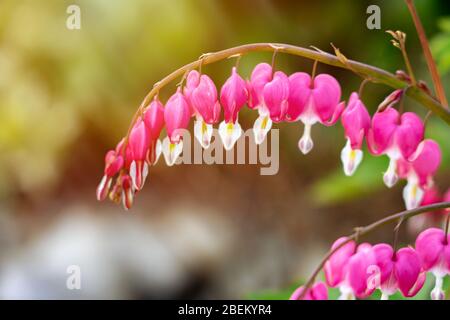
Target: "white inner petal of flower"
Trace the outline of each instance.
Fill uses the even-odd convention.
[[[361,150],[357,149],[352,149],[350,139],[347,139],[347,142],[344,148],[342,149],[341,154],[341,160],[343,164],[344,173],[348,176],[352,176],[361,162],[363,158],[363,153]]]
[[[309,153],[312,149],[314,145],[314,144],[311,138],[311,129],[312,125],[310,124],[305,124],[304,129],[303,135],[299,141],[298,146],[302,153],[305,154]]]
[[[389,160],[389,165],[387,171],[384,173],[383,180],[386,186],[390,188],[394,186],[397,182],[398,181],[397,168],[397,159],[393,157],[389,156],[390,162]]]
[[[272,126],[272,122],[268,115],[266,114],[260,114],[260,116],[258,117],[254,123],[253,129],[255,141],[256,144],[261,144],[264,140],[267,134],[270,130]]]
[[[163,141],[162,145],[162,149],[165,160],[167,165],[169,166],[173,166],[178,158],[181,154],[183,150],[183,141],[181,140],[177,143],[171,143],[168,137],[166,137]]]
[[[423,189],[419,186],[419,182],[417,177],[415,173],[412,173],[408,175],[407,183],[403,190],[403,197],[407,211],[418,207],[423,199],[424,193]]]
[[[222,121],[219,126],[219,134],[220,136],[225,149],[227,151],[231,150],[236,142],[240,137],[242,133],[242,130],[240,125],[237,121],[233,124],[232,122],[228,123],[224,121]]]
[[[204,122],[203,119],[200,118],[194,121],[194,134],[196,138],[199,142],[201,146],[205,149],[209,147],[212,138],[213,130],[213,126]]]

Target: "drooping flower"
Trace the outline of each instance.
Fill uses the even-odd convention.
[[[272,121],[270,118],[269,112],[264,101],[264,89],[267,83],[269,83],[272,79],[273,74],[272,67],[266,63],[260,63],[253,69],[250,80],[247,82],[248,94],[248,106],[249,108],[258,110],[259,115],[254,124],[253,129],[255,141],[256,144],[261,144],[270,130],[272,125]]]
[[[383,179],[386,186],[391,187],[398,181],[397,168],[397,163],[399,159],[408,159],[416,150],[419,144],[423,140],[424,132],[424,127],[421,119],[415,113],[407,112],[400,115],[397,110],[389,106],[385,109],[376,113],[372,119],[372,126],[369,131],[368,140],[369,151],[375,155],[379,155],[386,154],[390,160],[388,168],[384,175]]]
[[[318,282],[312,286],[306,293],[302,299],[303,300],[328,300],[328,291],[326,285],[322,282]],[[299,300],[300,296],[303,292],[304,288],[304,286],[300,286],[302,287],[297,288],[294,292],[289,299],[290,300]]]
[[[402,248],[395,253],[393,249],[390,245],[382,243],[372,247],[376,258],[376,264],[379,269],[378,287],[382,293],[381,300],[388,300],[390,295],[394,294],[398,289],[406,297],[410,297],[415,296],[422,287],[425,281],[426,276],[421,267],[421,261],[416,251],[410,247]]]
[[[238,122],[238,113],[247,101],[248,96],[248,92],[245,81],[240,76],[237,72],[236,67],[233,67],[231,76],[227,80],[221,88],[220,97],[220,101],[224,110],[224,121],[221,122],[219,126],[219,134],[222,140],[225,150],[231,150],[236,142],[242,134],[242,130],[240,125]]]
[[[355,171],[361,162],[363,157],[363,153],[361,149],[364,137],[366,137],[370,127],[370,116],[365,106],[359,97],[358,93],[354,92],[351,95],[347,106],[343,112],[341,118],[342,125],[343,125],[347,142],[341,153],[341,160],[343,164],[344,172],[347,176],[351,176]]]
[[[153,165],[157,162],[162,151],[162,145],[159,137],[164,125],[164,108],[161,102],[160,102],[156,96],[154,99],[145,111],[143,117],[147,129],[147,133],[150,140],[149,147],[149,151],[147,156],[147,160],[149,164]]]
[[[147,153],[148,153],[150,140],[148,134],[147,129],[143,120],[139,119],[134,126],[130,133],[128,142],[128,146],[131,152],[131,162],[129,170],[129,173],[133,183],[134,188],[137,190],[141,190],[144,184],[146,178],[148,174],[148,165],[146,161]]]
[[[195,114],[196,118],[194,125],[194,132],[195,136],[204,149],[209,147],[213,132],[213,124],[218,122],[220,114],[221,108],[217,98],[217,90],[215,85],[211,78],[206,75],[201,75],[195,69],[188,74],[187,79],[186,86],[184,90],[185,95]]]
[[[97,200],[101,201],[106,198],[111,187],[112,181],[114,176],[121,170],[124,165],[124,160],[122,155],[120,151],[120,142],[117,148],[116,146],[116,150],[111,150],[106,153],[105,157],[105,161],[104,174],[99,185],[98,185],[96,194],[97,196]]]
[[[335,78],[327,74],[319,74],[313,80],[308,73],[297,72],[293,74],[289,77],[290,87],[290,93],[288,102],[289,106],[286,115],[286,120],[291,121],[301,120],[305,126],[303,135],[299,141],[299,149],[306,155],[313,147],[313,142],[311,138],[311,126],[318,122],[327,126],[334,125],[339,118],[345,106],[344,102],[340,103],[341,93],[341,89],[339,84]]]
[[[415,244],[416,250],[420,257],[422,262],[422,266],[424,270],[433,273],[436,279],[434,288],[431,293],[431,298],[434,300],[441,300],[445,298],[444,292],[442,288],[445,275],[450,274],[450,235],[446,236],[443,230],[436,228],[429,228],[421,233],[417,238]]]
[[[375,287],[371,285],[370,279],[371,275],[371,269],[375,264],[376,260],[375,255],[373,251],[373,247],[367,243],[363,243],[358,246],[356,253],[349,259],[348,264],[347,279],[349,286],[352,290],[353,294],[358,298],[365,298],[371,295],[375,289]]]
[[[424,193],[426,188],[430,188],[433,184],[433,176],[439,167],[441,160],[441,153],[439,145],[434,141],[430,139],[426,139],[419,144],[416,151],[406,160],[400,158],[398,161],[398,175],[402,178],[407,179],[407,183],[403,190],[403,196],[407,210],[418,207],[423,199]]]
[[[340,300],[345,300],[354,299],[355,297],[362,298],[369,296],[375,289],[368,286],[370,273],[368,273],[370,266],[374,264],[375,260],[371,245],[366,243],[361,244],[357,247],[355,241],[350,241],[343,245],[343,242],[347,241],[347,237],[342,237],[333,242],[332,249],[340,247],[325,263],[324,270],[327,284],[332,287],[337,287],[341,290]]]
[[[164,112],[164,119],[166,124],[166,128],[168,136],[163,140],[162,147],[163,152],[167,165],[170,166],[174,165],[177,159],[182,152],[183,148],[182,133],[188,127],[191,115],[191,112],[187,101],[182,93],[180,88],[178,88],[177,92],[169,98],[166,104]]]

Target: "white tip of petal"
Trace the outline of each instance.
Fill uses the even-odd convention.
[[[442,277],[440,277],[436,276],[436,279],[435,286],[431,292],[431,299],[434,300],[444,300],[445,298],[445,294],[442,288],[443,284],[443,280]]]
[[[408,179],[408,183],[407,184],[403,190],[403,197],[407,211],[418,207],[422,201],[424,195],[424,191],[420,187],[417,182],[417,179]]]
[[[363,153],[361,150],[357,149],[353,149],[352,150],[350,141],[348,140],[344,148],[342,149],[341,154],[341,160],[343,164],[344,173],[348,176],[352,176],[361,162],[363,158]]]
[[[177,143],[175,144],[171,143],[168,137],[167,137],[163,140],[162,147],[162,151],[167,165],[169,166],[173,166],[178,158],[181,154],[183,150],[183,141],[181,140]]]
[[[136,188],[136,177],[137,173],[136,162],[134,161],[132,161],[130,165],[129,174],[130,178],[131,176],[132,183],[134,188]]]
[[[260,144],[262,143],[270,130],[272,125],[272,122],[268,115],[263,113],[256,120],[253,127],[253,131],[255,140],[255,143],[259,145]]]
[[[159,159],[162,152],[162,144],[160,139],[158,139],[156,143],[155,151],[156,155],[155,153],[155,159],[153,165],[157,163]]]
[[[96,192],[96,196],[98,201],[101,201],[105,199],[108,193],[111,186],[112,181],[111,177],[110,179],[107,175],[104,175],[100,183],[97,188]]]
[[[209,148],[213,132],[213,126],[204,122],[202,119],[198,119],[200,120],[195,120],[194,127],[194,134],[200,144],[204,149]]]
[[[390,158],[390,160],[388,168],[386,172],[384,173],[383,180],[386,186],[390,188],[394,186],[397,182],[398,180],[398,176],[396,171],[397,169],[396,160],[392,158]]]
[[[242,131],[241,127],[238,122],[237,122],[233,124],[232,122],[228,123],[224,121],[222,121],[219,126],[219,134],[220,136],[225,149],[227,151],[231,150],[236,142],[240,137],[242,133]]]
[[[305,124],[304,131],[303,135],[299,141],[298,146],[301,152],[306,155],[308,153],[311,151],[314,145],[311,136],[311,125],[309,124]]]

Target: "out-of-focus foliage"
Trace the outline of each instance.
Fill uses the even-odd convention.
[[[437,63],[440,73],[444,74],[450,71],[450,17],[446,17],[439,20],[438,24],[441,31],[432,39],[430,43],[433,55]]]

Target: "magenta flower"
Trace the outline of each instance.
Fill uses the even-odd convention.
[[[224,84],[221,89],[220,96],[220,101],[224,110],[224,121],[221,122],[219,126],[219,134],[222,140],[225,150],[231,150],[236,142],[242,134],[242,129],[238,122],[238,113],[247,101],[248,96],[248,92],[245,81],[241,78],[237,72],[236,67],[233,67],[231,75]]]
[[[343,164],[344,172],[347,176],[351,176],[355,171],[361,162],[363,157],[363,153],[361,149],[364,137],[366,137],[370,127],[370,116],[365,106],[355,91],[351,95],[347,106],[343,112],[341,118],[342,125],[343,125],[347,142],[341,153],[341,159]]]
[[[442,288],[445,275],[450,274],[450,235],[446,236],[443,230],[436,228],[429,228],[421,233],[417,238],[415,244],[416,250],[420,257],[422,262],[422,266],[424,270],[433,273],[436,279],[434,288],[431,293],[431,298],[434,300],[443,300],[445,296]]]
[[[375,264],[375,258],[370,244],[364,243],[359,245],[357,249],[355,241],[350,241],[335,252],[325,264],[324,269],[327,284],[332,287],[338,287],[341,292],[339,300],[345,300],[354,299],[355,297],[364,298],[370,295],[376,289],[369,286],[370,267]],[[332,244],[332,249],[336,248],[346,241],[347,237],[341,237]]]
[[[321,74],[312,79],[309,74],[300,72],[292,74],[289,78],[290,84],[290,94],[288,102],[289,104],[286,116],[287,121],[296,121],[300,120],[304,123],[305,127],[303,135],[299,142],[299,149],[305,154],[309,152],[313,147],[313,142],[311,138],[311,128],[316,122],[329,126],[334,124],[339,118],[345,105],[342,101],[340,104],[341,93],[341,89],[339,84],[335,78],[327,74]]]
[[[328,300],[328,291],[326,285],[322,282],[318,282],[312,286],[306,293],[302,299],[303,300]],[[290,300],[298,300],[304,289],[303,285],[302,287],[297,288],[294,292],[289,299]]]
[[[400,158],[397,163],[398,168],[397,172],[400,177],[407,179],[407,183],[403,190],[403,196],[405,203],[407,209],[412,209],[419,206],[424,196],[424,189],[431,187],[433,184],[433,176],[439,167],[442,158],[439,145],[434,141],[430,139],[426,139],[419,144],[415,153],[411,155],[406,161]]]
[[[384,175],[384,182],[388,187],[392,187],[398,181],[397,170],[396,166],[399,159],[408,159],[416,150],[424,135],[424,127],[421,119],[415,113],[409,112],[400,115],[398,111],[388,106],[384,111],[378,112],[373,116],[371,129],[368,136],[368,146],[370,151],[375,155],[385,154],[389,157],[390,161],[388,168]]]
[[[111,187],[113,177],[121,170],[124,165],[124,160],[121,154],[116,150],[111,150],[106,153],[105,160],[104,175],[101,180],[96,193],[98,201],[102,201],[106,198]]]
[[[129,173],[133,183],[134,188],[137,190],[141,190],[143,186],[148,173],[148,165],[146,161],[147,154],[149,147],[150,142],[146,127],[143,120],[139,119],[136,123],[131,131],[128,142],[128,146],[131,152],[131,162],[129,170]]]
[[[421,261],[416,251],[411,248],[402,248],[395,253],[390,245],[384,243],[373,246],[373,251],[376,257],[376,263],[379,269],[378,287],[382,293],[381,300],[388,300],[390,295],[394,294],[399,289],[405,297],[410,297],[415,296],[422,287],[425,281],[426,276],[421,267]]]
[[[147,133],[150,140],[149,152],[148,153],[147,160],[149,164],[153,165],[157,162],[162,151],[162,146],[161,142],[159,138],[161,132],[164,126],[164,108],[161,102],[160,102],[156,96],[147,108],[144,113],[143,118],[147,129]]]
[[[209,147],[213,132],[213,124],[218,122],[221,109],[217,96],[217,90],[213,81],[206,75],[200,75],[198,71],[193,70],[188,74],[186,86],[184,90],[185,95],[196,116],[196,120],[194,124],[194,134],[197,139],[204,149]]]
[[[132,206],[134,198],[134,192],[132,182],[132,180],[130,176],[126,174],[124,174],[119,176],[118,180],[118,184],[120,185],[122,192],[122,203],[125,210],[129,210]]]
[[[170,166],[174,165],[177,159],[182,152],[183,148],[182,135],[184,130],[188,127],[191,115],[191,112],[187,101],[182,93],[180,88],[178,88],[176,93],[170,97],[165,106],[164,118],[166,125],[167,136],[162,143],[162,149],[167,165]]]
[[[358,246],[356,253],[349,259],[347,269],[347,281],[354,295],[358,298],[365,298],[371,295],[375,289],[375,286],[372,286],[370,281],[371,273],[372,269],[376,262],[376,258],[371,245],[367,243],[363,243]]]
[[[256,144],[261,144],[272,127],[272,121],[270,117],[269,111],[264,101],[264,89],[267,84],[272,81],[273,72],[271,66],[266,63],[259,63],[254,69],[251,75],[250,81],[247,82],[247,86],[249,94],[248,99],[248,104],[249,108],[258,110],[259,115],[254,124],[253,129],[255,141]]]

